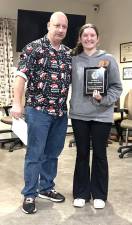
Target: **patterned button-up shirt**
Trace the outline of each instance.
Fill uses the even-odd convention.
[[[47,38],[47,34],[42,38],[32,42],[26,46],[23,50],[22,54],[20,56],[20,60],[17,71],[18,75],[24,74],[27,80],[26,99],[26,105],[31,106],[37,109],[37,110],[41,110],[47,112],[52,115],[57,116],[62,116],[67,110],[66,102],[69,88],[69,84],[71,83],[71,62],[70,49],[62,44],[58,52],[54,49]]]

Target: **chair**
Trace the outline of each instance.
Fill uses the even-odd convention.
[[[125,145],[120,147],[119,146],[118,152],[120,153],[119,156],[121,158],[123,158],[125,154],[130,153],[128,152],[132,152],[132,145],[129,145],[128,143],[129,131],[131,131],[132,129],[132,90],[131,88],[127,96],[127,107],[128,117],[127,119],[123,119],[121,122],[120,127],[121,125],[122,130],[123,130],[127,131],[125,133]],[[126,111],[126,109],[123,110]]]
[[[117,134],[116,137],[118,142],[119,140],[119,144],[122,145],[123,145],[123,135],[121,126],[121,122],[123,119],[127,119],[128,115],[127,114],[127,110],[118,108],[115,108],[115,110],[113,116],[114,122],[113,126],[114,125],[116,129]]]
[[[22,145],[23,145],[20,139],[19,138],[14,136],[15,137],[11,136],[10,138],[4,138],[0,139],[0,144],[1,142],[2,147],[6,144],[11,143],[11,145],[9,147],[9,152],[13,152],[14,147],[19,144]],[[1,122],[7,124],[11,126],[12,124],[12,119],[9,115],[9,109],[12,107],[10,106],[7,106],[3,107],[6,116],[4,116],[1,118]],[[11,129],[11,128],[7,129],[4,129],[0,130],[0,134],[3,134],[8,133],[13,134],[12,130]]]
[[[123,139],[121,130],[120,125],[122,118],[123,120],[122,116],[123,116],[121,112],[120,111],[120,100],[117,100],[117,102],[115,102],[114,109],[113,119],[114,121],[112,125],[112,129],[113,127],[116,128],[116,134],[114,134],[114,140],[116,140],[120,142],[121,142],[122,138]],[[110,138],[111,140],[112,133],[111,131]]]

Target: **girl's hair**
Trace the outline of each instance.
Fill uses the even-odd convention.
[[[97,27],[93,24],[86,24],[84,25],[80,28],[80,29],[78,37],[78,39],[80,39],[83,33],[86,28],[93,28],[95,31],[98,38],[99,34]],[[73,55],[77,55],[81,53],[82,51],[83,53],[83,47],[81,43],[79,42],[81,41],[78,41],[76,47],[73,49],[71,54]]]

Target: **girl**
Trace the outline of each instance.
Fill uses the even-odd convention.
[[[77,150],[76,162],[75,167],[73,185],[73,193],[74,201],[73,205],[77,207],[83,207],[87,201],[89,201],[92,197],[94,205],[94,208],[104,208],[107,199],[108,189],[108,166],[106,150],[107,142],[109,134],[113,120],[113,116],[114,104],[119,98],[122,92],[122,88],[118,66],[113,56],[109,54],[102,50],[98,50],[97,46],[99,42],[99,34],[97,29],[95,25],[91,24],[86,24],[81,27],[79,34],[79,39],[78,43],[76,47],[73,51],[72,72],[72,94],[70,104],[70,116],[72,123],[75,139]],[[99,90],[94,90],[92,95],[84,95],[84,73],[85,67],[93,67],[106,69],[108,78],[107,92],[103,96]],[[90,145],[92,145],[93,152],[92,156],[91,171],[90,168],[89,162],[90,156]]]

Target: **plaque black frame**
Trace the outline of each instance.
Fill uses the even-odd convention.
[[[90,76],[92,75],[92,71],[93,72],[100,69],[101,67],[85,67],[84,70],[84,95],[92,95],[94,90],[96,90],[100,91],[101,96],[102,95],[106,95],[107,93],[108,79],[107,68],[105,67],[102,68],[104,68],[103,77],[103,81],[101,80],[103,87],[102,86],[103,90],[102,89],[98,87],[98,89],[95,83],[97,82],[97,79],[94,83],[94,84],[91,89],[88,89],[88,80],[87,82],[88,75]]]

